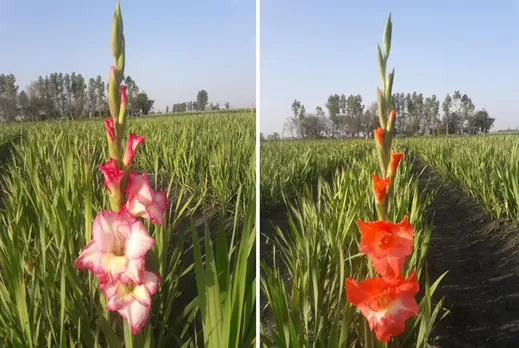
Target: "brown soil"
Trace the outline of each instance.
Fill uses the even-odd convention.
[[[430,247],[427,258],[431,279],[435,279],[448,270],[447,274],[440,284],[434,296],[437,300],[445,296],[444,306],[451,311],[434,329],[432,337],[438,336],[434,343],[441,347],[519,347],[519,228],[510,223],[493,221],[480,205],[452,183],[443,181],[432,169],[426,168],[420,183],[423,189],[429,180],[431,186],[438,189],[435,200],[427,213],[433,224]]]

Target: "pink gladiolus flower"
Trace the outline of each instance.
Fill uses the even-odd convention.
[[[114,120],[111,118],[105,118],[104,123],[105,128],[107,135],[107,137],[111,140],[109,141],[114,141],[115,137]]]
[[[143,217],[149,219],[154,223],[163,224],[164,220],[163,214],[166,208],[167,202],[166,192],[156,191],[151,188],[146,173],[141,174],[139,175],[132,172],[129,175],[129,179],[127,188],[128,200],[126,205],[126,209],[131,216],[136,217]]]
[[[110,194],[112,194],[112,192],[116,192],[120,190],[120,182],[124,175],[123,171],[117,168],[115,162],[113,158],[110,158],[105,164],[98,166],[104,175],[105,180],[104,181],[104,185]]]
[[[155,242],[149,235],[144,224],[140,221],[132,219],[124,210],[120,212],[104,211],[98,214],[92,225],[92,232],[93,238],[83,250],[75,262],[75,267],[80,270],[86,268],[95,274],[102,275],[109,275],[112,279],[137,284],[143,283],[144,265],[144,257],[147,252]]]
[[[162,279],[158,274],[152,272],[144,271],[143,280],[142,284],[137,285],[129,284],[119,281],[113,281],[110,277],[105,275],[99,277],[101,291],[105,297],[109,300],[106,307],[109,310],[118,312],[123,318],[129,322],[132,334],[138,333],[144,326],[148,317],[151,305],[151,296],[158,290],[158,286]]]
[[[146,138],[142,136],[138,136],[134,134],[130,133],[126,144],[126,149],[124,155],[123,162],[124,166],[130,166],[131,162],[132,162],[135,155],[136,150],[145,139]]]

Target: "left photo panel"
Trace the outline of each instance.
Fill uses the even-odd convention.
[[[0,340],[3,347],[252,347],[256,345],[256,109],[256,5],[254,1],[228,1],[198,5],[194,3],[158,1],[151,5],[129,0],[88,3],[58,1],[41,3],[33,0],[29,4],[16,2],[0,3],[1,27],[8,35],[3,39],[4,54],[0,56]]]

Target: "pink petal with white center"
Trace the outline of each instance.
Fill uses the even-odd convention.
[[[129,259],[126,271],[119,276],[120,280],[125,283],[142,284],[144,280],[144,268],[145,262],[144,258],[133,260]]]
[[[102,266],[106,273],[107,273],[114,279],[119,279],[121,275],[126,271],[128,267],[129,259],[124,256],[117,256],[112,253],[104,253],[102,260]]]
[[[123,163],[125,166],[129,166],[133,160],[137,149],[140,145],[145,139],[146,138],[142,136],[138,136],[134,134],[130,133],[126,144],[126,149],[124,154]]]
[[[147,307],[151,307],[151,295],[148,288],[144,285],[139,285],[134,288],[132,292],[132,295],[134,298],[136,300],[142,305]]]
[[[128,321],[131,329],[132,334],[136,334],[143,328],[145,324],[149,314],[150,308],[142,305],[137,301],[133,301],[125,307],[118,311],[122,318]]]
[[[108,275],[104,274],[99,276],[100,285],[100,289],[105,298],[108,299],[112,298],[115,294],[120,281],[116,280],[115,280]]]
[[[132,225],[131,233],[130,237],[126,240],[125,249],[125,256],[130,259],[136,259],[144,257],[148,250],[151,248],[155,241],[153,238],[151,238],[144,224],[140,221],[134,221]]]
[[[133,175],[129,175],[128,179],[127,194],[130,196],[138,196],[139,200],[142,204],[146,205],[150,204],[153,199],[152,190],[149,184],[149,181],[146,173],[138,174],[133,173]]]
[[[92,227],[92,234],[99,250],[106,253],[109,252],[113,252],[116,246],[116,240],[124,240],[131,234],[131,219],[124,214],[111,211],[104,211],[99,213],[94,220]]]
[[[75,260],[74,267],[79,270],[88,269],[95,274],[103,274],[104,270],[102,266],[102,259],[104,254],[100,251],[95,241],[91,240],[86,246],[81,253],[77,259]]]
[[[132,295],[131,291],[128,289],[127,285],[123,283],[119,283],[116,290],[114,295],[112,296],[107,304],[106,308],[111,311],[117,311],[122,309],[134,301],[136,300]]]
[[[153,295],[158,289],[159,283],[161,283],[162,279],[159,274],[153,272],[145,271],[144,274],[144,281],[149,291],[150,295]]]
[[[130,215],[134,217],[138,217],[142,216],[146,214],[146,207],[141,203],[139,201],[135,195],[133,196],[129,196],[129,198],[125,207],[126,210]]]

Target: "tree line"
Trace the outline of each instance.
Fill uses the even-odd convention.
[[[170,113],[176,113],[195,112],[209,110],[220,110],[220,103],[208,103],[208,92],[205,90],[200,90],[197,94],[196,101],[190,101],[178,103],[173,104],[171,111],[167,105],[166,108],[166,114]],[[230,109],[230,103],[226,102],[224,105],[226,110]]]
[[[448,93],[441,104],[436,95],[426,97],[421,93],[393,93],[392,98],[392,107],[397,113],[395,132],[407,136],[418,135],[472,133],[487,133],[492,127],[495,119],[491,117],[485,109],[477,110],[470,97],[456,90],[452,95]],[[292,104],[292,116],[286,119],[283,133],[287,132],[294,138],[331,138],[354,137],[370,135],[374,129],[378,127],[378,103],[371,103],[367,106],[363,104],[363,98],[359,95],[331,94],[325,105],[328,115],[324,111],[321,106],[317,106],[314,113],[307,112],[304,105],[299,100],[294,100]],[[269,138],[273,140],[279,138],[279,134],[274,134]]]
[[[100,75],[86,80],[82,75],[73,73],[52,73],[44,77],[40,76],[29,84],[24,90],[19,91],[19,87],[16,83],[16,77],[12,74],[0,74],[0,121],[6,122],[13,121],[36,121],[40,120],[85,118],[97,116],[108,116],[109,112],[107,92],[109,88]],[[154,100],[150,99],[145,91],[140,91],[135,81],[129,75],[123,80],[127,88],[128,105],[127,109],[129,115],[149,114],[153,108]]]

